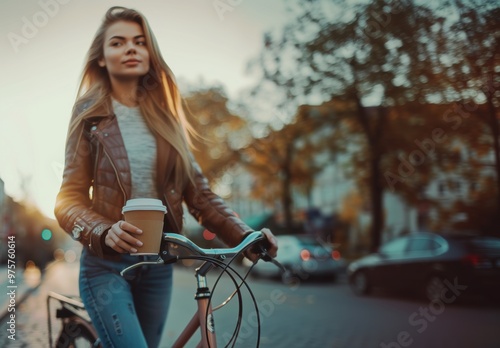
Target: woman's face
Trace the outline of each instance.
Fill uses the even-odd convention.
[[[109,75],[112,80],[124,80],[137,79],[145,74],[149,71],[150,65],[149,53],[143,31],[141,27],[138,23],[126,21],[118,21],[110,26],[106,31],[104,41],[103,56],[98,62],[101,67],[106,67]]]

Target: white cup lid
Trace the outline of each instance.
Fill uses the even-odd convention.
[[[158,199],[144,198],[137,198],[128,200],[122,210],[122,214],[129,211],[146,210],[161,211],[165,213],[167,212],[166,206],[163,205],[162,201]]]

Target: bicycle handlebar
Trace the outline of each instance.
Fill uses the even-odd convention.
[[[211,249],[201,248],[188,238],[182,235],[174,233],[164,233],[164,242],[177,244],[188,249],[195,254],[208,257],[230,257],[242,252],[251,246],[261,241],[267,240],[265,236],[262,231],[256,231],[247,235],[242,242],[236,246],[232,248],[213,248]]]
[[[266,240],[264,233],[260,231],[254,231],[246,236],[237,246],[230,248],[215,248],[211,249],[201,248],[188,238],[180,234],[174,233],[163,233],[163,241],[166,246],[160,253],[159,258],[155,261],[147,261],[139,262],[124,269],[119,273],[123,276],[127,272],[135,268],[145,265],[154,265],[175,262],[180,258],[175,255],[169,254],[168,249],[168,243],[172,243],[184,247],[194,254],[201,256],[223,259],[236,255],[244,251],[250,247]],[[257,252],[266,261],[270,259],[265,252],[265,247],[261,247]]]

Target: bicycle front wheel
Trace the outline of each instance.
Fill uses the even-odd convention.
[[[102,347],[98,342],[98,337],[93,327],[88,323],[82,319],[77,317],[71,317],[66,319],[56,342],[56,348],[85,348]]]

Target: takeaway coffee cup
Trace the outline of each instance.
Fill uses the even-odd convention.
[[[144,244],[140,247],[136,247],[137,251],[136,253],[129,253],[132,255],[156,255],[159,253],[161,241],[163,233],[163,226],[164,216],[167,211],[161,200],[146,198],[137,198],[128,200],[122,210],[125,221],[137,227],[143,231],[143,233],[139,235],[135,235],[133,236]]]

